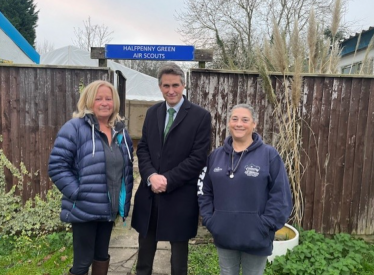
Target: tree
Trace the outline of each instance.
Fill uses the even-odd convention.
[[[117,62],[127,67],[147,75],[157,78],[158,70],[161,65],[164,61],[150,60],[118,60]]]
[[[331,21],[332,9],[332,5],[335,0],[264,0],[264,6],[265,14],[263,14],[263,18],[264,18],[267,26],[272,26],[272,21],[274,17],[278,26],[283,30],[287,37],[290,37],[293,29],[294,23],[296,21],[298,22],[299,30],[301,35],[305,34],[307,29],[309,17],[310,12],[312,8],[314,9],[316,20],[324,24]],[[271,33],[271,29],[269,33]]]
[[[101,47],[108,43],[112,40],[111,36],[113,33],[113,31],[110,31],[107,26],[103,25],[92,24],[89,16],[87,21],[83,21],[84,25],[83,29],[78,28],[74,28],[74,32],[76,36],[76,40],[73,40],[73,44],[83,50],[90,51],[91,47]]]
[[[0,0],[0,10],[4,15],[22,35],[29,43],[30,45],[35,46],[36,32],[35,30],[37,26],[38,16],[39,11],[36,10],[36,6],[33,2],[33,0],[11,0],[13,1],[5,0]]]
[[[331,29],[327,27],[327,28],[324,29],[323,33],[325,37],[326,38],[330,40],[331,42],[336,41],[341,41],[347,34],[344,29],[341,29],[337,31],[335,36],[332,35]]]
[[[44,40],[43,43],[37,43],[35,49],[36,47],[36,49],[39,54],[43,54],[54,50],[54,45],[49,42],[50,41]]]
[[[187,0],[185,3],[187,7],[185,11],[177,15],[177,20],[181,21],[182,27],[179,31],[185,36],[187,41],[192,42],[195,46],[212,48],[217,50],[216,53],[215,67],[223,67],[227,68],[252,66],[252,46],[254,42],[256,29],[252,26],[256,16],[255,12],[260,6],[262,0],[235,0],[231,1],[223,0]]]
[[[306,37],[309,15],[310,10],[314,7],[316,19],[323,24],[331,20],[332,0],[217,0],[185,0],[186,9],[177,15],[177,20],[181,22],[181,27],[178,31],[185,37],[185,41],[200,47],[207,47],[215,49],[215,59],[213,67],[220,68],[251,69],[255,69],[255,54],[253,50],[256,45],[261,45],[264,38],[270,39],[272,35],[273,19],[282,30],[286,40],[290,39],[295,20],[297,20],[301,37]]]

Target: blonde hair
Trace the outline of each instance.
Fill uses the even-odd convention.
[[[94,104],[95,100],[98,90],[101,86],[105,86],[109,88],[112,92],[113,100],[113,112],[109,119],[108,124],[109,126],[113,127],[115,122],[123,119],[119,115],[120,102],[118,93],[116,89],[110,82],[102,80],[96,80],[91,83],[84,88],[80,95],[79,100],[77,104],[77,108],[78,110],[73,113],[73,118],[81,118],[88,114],[94,114],[93,109]]]

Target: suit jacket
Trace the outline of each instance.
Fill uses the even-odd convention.
[[[164,130],[166,113],[166,103],[162,102],[151,107],[147,112],[142,131],[142,135],[137,148],[138,164],[141,177],[141,182],[135,195],[135,199],[132,220],[132,227],[136,229],[141,236],[146,236],[152,209],[152,200],[158,199],[158,216],[156,240],[167,241],[185,241],[196,236],[198,221],[197,182],[202,169],[206,164],[207,156],[210,149],[211,121],[211,116],[208,111],[190,102],[184,97],[184,101],[172,125],[164,142],[163,134]],[[154,194],[147,182],[148,177],[154,173],[163,174],[167,180],[167,189],[165,193]]]

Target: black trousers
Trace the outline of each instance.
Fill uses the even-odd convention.
[[[76,274],[78,275],[87,273],[91,264],[95,260],[102,261],[106,261],[109,257],[108,253],[111,234],[114,222],[99,222],[91,221],[93,222],[72,223],[73,237],[73,247],[74,253],[73,266],[70,271],[72,274]]]
[[[152,274],[154,258],[157,248],[156,234],[158,213],[158,201],[154,197],[154,202],[152,206],[152,210],[149,227],[147,235],[143,237],[139,235],[138,239],[139,245],[138,258],[136,268],[136,275],[150,275]],[[188,241],[181,242],[170,242],[171,246],[171,257],[170,261],[171,265],[171,275],[187,275],[188,249]]]

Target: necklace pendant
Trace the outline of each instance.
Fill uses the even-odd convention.
[[[234,174],[232,172],[229,177],[232,179],[233,177],[234,179]]]

